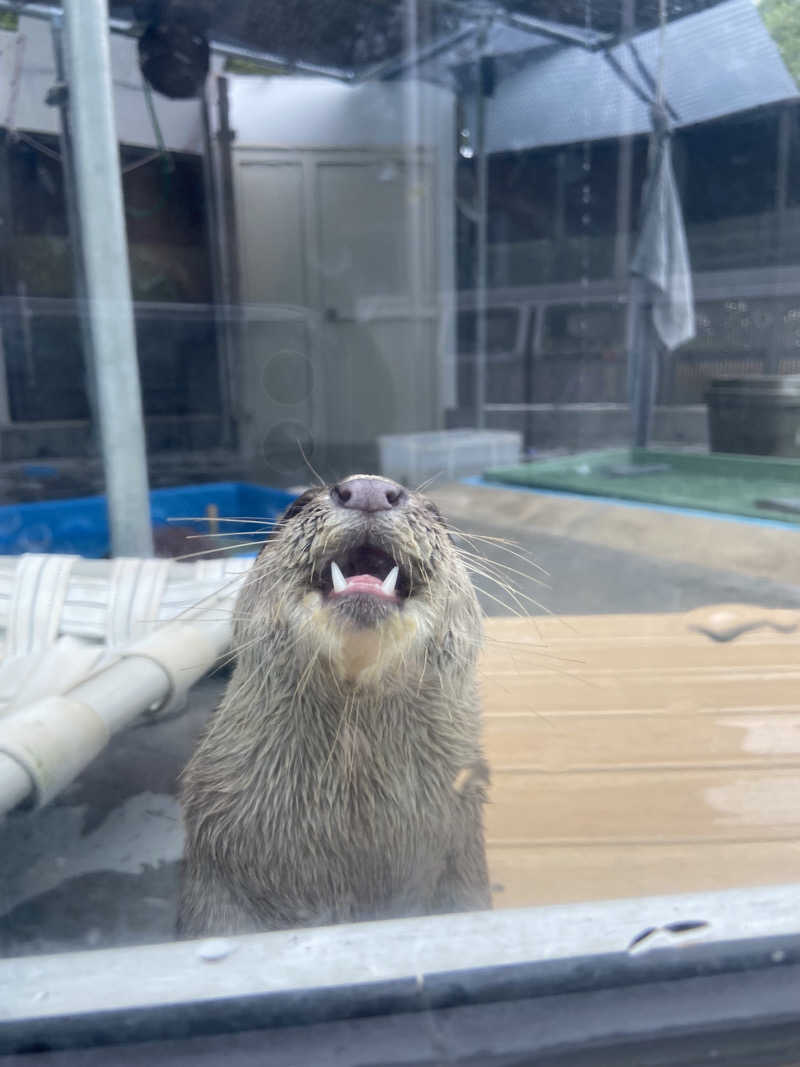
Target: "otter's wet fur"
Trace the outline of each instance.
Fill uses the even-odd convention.
[[[256,560],[235,609],[234,643],[238,660],[226,692],[182,778],[182,800],[187,840],[177,929],[185,937],[487,908],[491,906],[482,821],[487,775],[481,747],[476,661],[481,641],[481,613],[467,569],[433,503],[396,485],[396,501],[381,510],[359,510],[344,503],[347,486],[368,486],[365,475],[332,486],[307,491],[290,507]],[[398,605],[376,596],[331,596],[330,563],[366,545],[399,564]]]

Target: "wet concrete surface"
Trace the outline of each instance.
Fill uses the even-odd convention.
[[[135,726],[113,737],[106,749],[56,801],[39,812],[13,814],[0,823],[0,853],[5,861],[0,893],[0,954],[11,955],[137,944],[167,940],[174,936],[179,867],[183,841],[177,797],[178,777],[225,685],[228,676],[222,672],[194,686],[186,710],[167,720]]]
[[[226,676],[220,673],[195,686],[186,712],[161,722],[137,726],[114,738],[105,751],[57,801],[41,812],[13,815],[0,824],[0,854],[4,860],[0,887],[0,953],[7,956],[163,941],[173,936],[182,839],[177,796],[178,776],[225,684]],[[473,541],[490,559],[529,574],[507,574],[517,597],[476,574],[486,612],[492,616],[518,610],[567,614],[684,611],[707,604],[726,602],[755,603],[771,607],[800,607],[800,586],[736,569],[734,556],[724,551],[726,523],[715,527],[718,546],[705,554],[721,566],[705,566],[666,550],[661,556],[583,539],[547,529],[546,523],[521,521],[510,531],[508,522],[490,522],[494,498],[483,489],[456,524],[471,535],[513,537],[548,573],[546,578],[500,544]],[[759,570],[769,574],[768,538]],[[758,554],[758,527],[752,527],[752,553]],[[738,524],[727,524],[729,537],[742,535]]]
[[[484,609],[490,616],[517,612],[565,614],[679,612],[714,603],[751,603],[771,607],[794,607],[800,605],[800,585],[785,581],[776,581],[728,568],[721,547],[719,553],[720,567],[706,566],[588,542],[542,531],[508,530],[472,520],[467,528],[462,519],[459,525],[470,534],[509,537],[522,547],[522,560],[514,545],[505,547],[474,539],[471,547],[507,570],[492,572],[510,583],[517,598],[494,581],[475,573],[472,578],[481,591]],[[800,529],[795,535],[800,548]],[[544,573],[527,561],[534,561]]]

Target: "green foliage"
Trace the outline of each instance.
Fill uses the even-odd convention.
[[[18,14],[15,12],[0,12],[0,30],[15,31],[18,29]]]
[[[282,74],[286,73],[285,67],[263,61],[257,61],[239,57],[230,57],[226,60],[224,68],[226,72],[247,75],[267,75]]]
[[[759,11],[764,22],[779,48],[784,62],[796,81],[800,82],[800,2],[796,0],[762,0],[759,6]]]

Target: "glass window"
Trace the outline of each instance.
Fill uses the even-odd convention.
[[[518,403],[526,399],[528,391],[529,367],[519,337],[521,320],[523,332],[530,332],[535,314],[524,306],[518,310],[511,308],[489,308],[486,313],[486,353],[491,362],[491,371],[487,379],[485,389],[486,402],[491,404]],[[457,406],[447,414],[452,422],[466,420],[467,426],[475,419],[477,329],[478,314],[472,310],[459,312],[457,328],[458,363],[457,372]]]
[[[486,314],[487,337],[486,341],[487,351],[493,353],[510,353],[517,347],[519,314],[515,309],[505,308],[491,308]],[[467,356],[475,351],[476,340],[477,313],[473,311],[461,311],[458,317],[458,352]]]
[[[546,312],[542,354],[548,357],[580,356],[586,354],[605,354],[608,359],[623,353],[625,340],[625,308],[618,305],[573,304],[569,305],[552,305]]]
[[[799,882],[797,659],[800,628],[800,88],[798,7],[785,0],[520,0],[493,7],[459,0],[298,0],[186,4],[184,0],[0,2],[0,895],[0,958],[422,917],[438,932],[464,912],[629,900],[637,917],[644,898]]]

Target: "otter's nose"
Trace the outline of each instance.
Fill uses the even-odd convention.
[[[405,501],[407,494],[403,487],[392,481],[376,477],[363,477],[355,476],[335,485],[331,491],[334,502],[346,508],[367,512],[374,512],[396,508]]]

